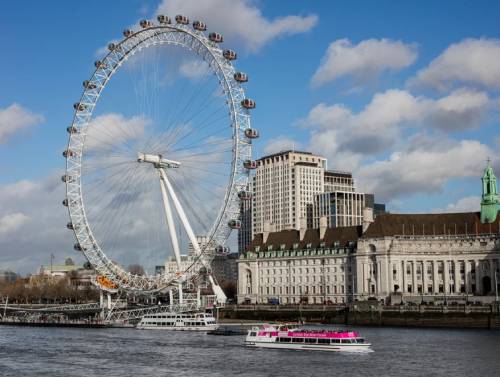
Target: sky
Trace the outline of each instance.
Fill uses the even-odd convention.
[[[65,189],[59,180],[65,165],[61,153],[67,141],[66,128],[72,123],[73,105],[82,93],[81,82],[90,76],[95,61],[109,42],[121,38],[122,30],[145,18],[155,19],[160,12],[173,16],[180,13],[207,22],[208,30],[223,33],[224,45],[238,52],[236,66],[250,76],[245,92],[258,103],[252,114],[252,124],[261,134],[252,151],[255,157],[293,147],[326,156],[329,169],[352,171],[359,191],[375,194],[376,201],[386,203],[389,211],[404,213],[478,211],[481,191],[480,179],[488,157],[500,175],[500,137],[498,132],[500,76],[500,3],[495,1],[292,1],[210,0],[116,1],[94,0],[57,2],[23,1],[2,3],[0,15],[0,42],[4,50],[0,63],[0,267],[26,273],[49,261],[52,252],[60,262],[67,256],[74,256],[72,234],[64,228],[69,216],[61,204]]]

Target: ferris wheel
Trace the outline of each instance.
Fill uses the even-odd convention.
[[[72,126],[68,127],[69,141],[63,155],[66,159],[66,173],[61,177],[66,186],[66,199],[62,202],[69,210],[70,221],[67,226],[76,236],[75,250],[81,251],[97,272],[102,287],[140,292],[152,292],[176,287],[202,271],[207,273],[217,295],[223,297],[223,293],[210,275],[210,263],[216,253],[226,250],[226,243],[231,231],[242,226],[239,218],[241,201],[252,199],[248,187],[249,172],[257,166],[251,155],[252,141],[259,133],[250,126],[250,111],[255,108],[255,102],[245,96],[242,84],[248,81],[247,74],[235,70],[232,63],[237,57],[234,51],[220,48],[224,36],[214,32],[206,35],[206,25],[199,20],[190,24],[187,17],[179,15],[173,20],[161,14],[157,23],[142,19],[139,30],[125,30],[121,41],[110,43],[103,58],[95,62],[95,70],[89,80],[83,82],[84,89],[79,102],[75,103]],[[137,259],[161,263],[169,252],[177,268],[151,275],[125,269],[125,264]],[[113,95],[107,95],[112,76],[118,82]],[[192,258],[186,263],[183,256],[189,246]],[[102,105],[102,115],[97,112]]]

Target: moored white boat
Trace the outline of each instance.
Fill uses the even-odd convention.
[[[217,329],[218,325],[212,314],[200,312],[192,313],[182,313],[165,312],[161,313],[157,313],[144,316],[138,324],[136,329],[150,329],[194,331],[212,331]]]
[[[371,344],[367,342],[356,332],[340,330],[336,331],[326,330],[292,329],[284,325],[278,326],[266,325],[263,327],[255,327],[248,331],[245,343],[248,347],[283,349],[307,350],[330,351],[369,351]]]

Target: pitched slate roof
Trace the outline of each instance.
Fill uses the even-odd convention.
[[[362,226],[353,226],[347,227],[331,228],[327,229],[323,240],[320,239],[320,234],[318,229],[307,229],[302,241],[300,241],[300,232],[297,230],[286,230],[270,233],[265,243],[263,241],[263,234],[257,234],[247,249],[252,250],[257,246],[261,247],[261,249],[267,249],[271,244],[276,251],[283,243],[285,245],[285,249],[293,249],[293,244],[298,243],[300,249],[306,248],[307,244],[311,244],[312,248],[320,247],[320,243],[325,242],[326,247],[333,246],[334,242],[339,242],[339,246],[344,247],[349,245],[349,242],[356,242],[361,235],[362,231]]]
[[[496,221],[490,224],[482,224],[480,221],[480,212],[470,212],[468,213],[449,213],[427,214],[382,214],[378,215],[373,223],[368,228],[362,237],[364,238],[403,235],[446,235],[483,234],[500,233],[500,216],[498,216]]]

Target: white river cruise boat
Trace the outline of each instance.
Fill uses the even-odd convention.
[[[151,329],[196,331],[211,331],[217,329],[218,326],[215,319],[212,314],[202,312],[190,313],[180,313],[165,312],[161,313],[157,313],[144,316],[138,324],[137,329]]]
[[[262,327],[255,327],[248,331],[245,343],[249,347],[304,350],[333,351],[370,351],[371,344],[367,342],[356,332],[341,330],[337,331],[325,330],[294,329],[284,325],[277,326],[269,325]]]

